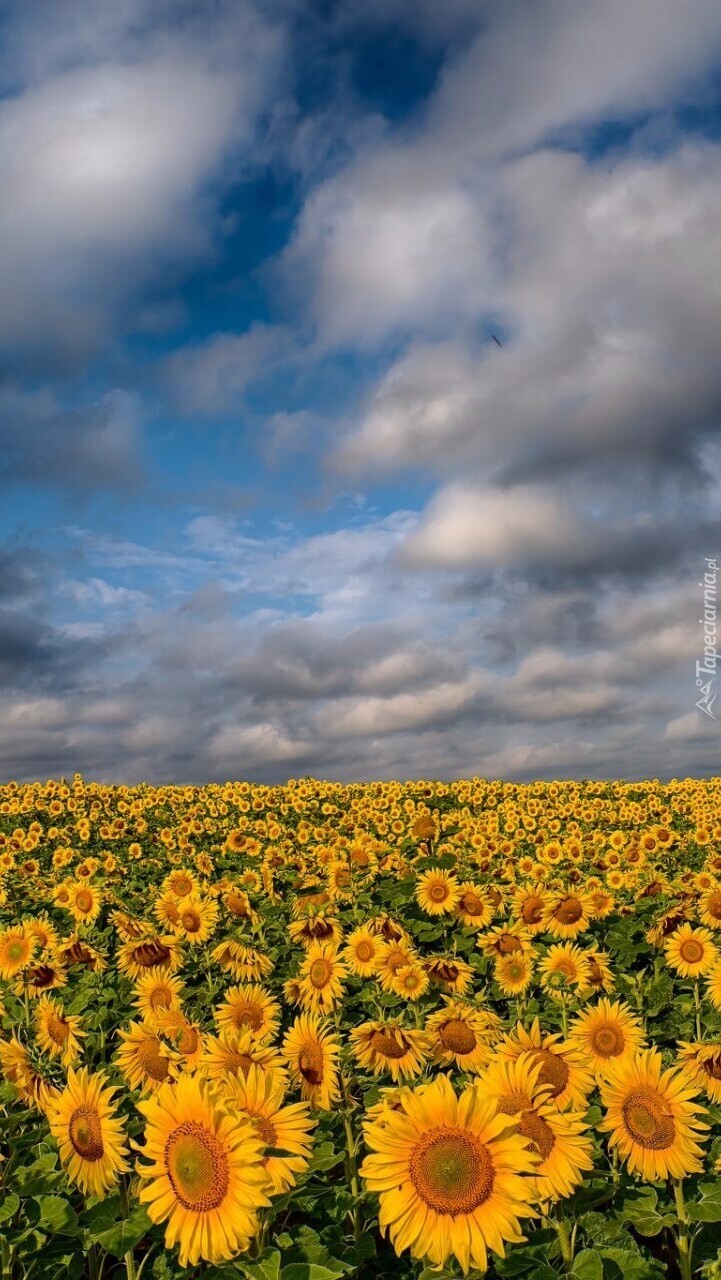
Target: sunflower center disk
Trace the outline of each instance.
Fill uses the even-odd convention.
[[[555,1144],[555,1136],[550,1126],[545,1119],[532,1110],[525,1111],[519,1124],[519,1132],[524,1136],[529,1138],[541,1156],[542,1160],[546,1160],[551,1153]]]
[[[494,1182],[494,1165],[487,1148],[467,1131],[459,1129],[438,1129],[425,1134],[415,1148],[411,1156],[409,1173],[417,1194],[427,1205],[438,1213],[455,1215],[471,1213],[489,1198]]]
[[[408,1042],[402,1035],[397,1040],[389,1031],[377,1030],[371,1035],[370,1044],[373,1049],[387,1058],[396,1060],[404,1057],[410,1047]]]
[[[307,1083],[316,1086],[321,1085],[323,1078],[323,1060],[322,1051],[316,1046],[306,1046],[301,1050],[298,1060],[298,1069]]]
[[[201,926],[201,919],[197,912],[190,910],[181,913],[181,922],[186,931],[190,933],[198,932]]]
[[[47,1032],[51,1040],[57,1045],[62,1047],[65,1043],[70,1031],[68,1024],[53,1012],[48,1015],[47,1024]]]
[[[687,963],[692,964],[697,964],[703,959],[704,953],[704,947],[698,940],[690,938],[683,941],[678,949],[682,959]]]
[[[551,1086],[551,1093],[553,1097],[558,1097],[566,1087],[570,1073],[568,1066],[559,1055],[554,1054],[548,1050],[539,1050],[536,1055],[536,1061],[540,1062],[541,1068],[539,1075],[539,1084]]]
[[[329,981],[332,975],[332,966],[327,959],[315,959],[310,967],[309,976],[312,985],[318,989],[325,987]]]
[[[166,1146],[165,1163],[167,1174],[177,1198],[186,1209],[200,1213],[213,1211],[222,1203],[228,1191],[229,1177],[227,1157],[220,1143],[214,1135],[197,1122],[188,1121],[179,1126],[171,1135]]]
[[[356,947],[356,959],[362,963],[367,963],[373,958],[374,950],[372,945],[366,941],[361,941]]]
[[[439,1029],[439,1037],[444,1047],[455,1054],[464,1055],[471,1053],[476,1047],[476,1038],[472,1029],[463,1021],[459,1019],[451,1019]]]
[[[69,1137],[74,1150],[85,1160],[93,1163],[102,1158],[104,1151],[100,1118],[94,1107],[87,1105],[81,1105],[72,1113],[69,1123]]]
[[[675,1125],[672,1117],[666,1114],[662,1100],[658,1094],[650,1088],[642,1086],[629,1095],[623,1107],[623,1117],[626,1129],[638,1145],[649,1150],[664,1150],[672,1146],[675,1139]]]
[[[149,1077],[156,1081],[164,1081],[170,1072],[167,1059],[161,1056],[160,1045],[157,1039],[148,1038],[137,1047],[136,1054],[138,1064]]]
[[[448,895],[448,891],[446,886],[442,884],[436,884],[431,887],[429,895],[433,901],[439,903],[444,901]]]
[[[256,1005],[249,1004],[245,1005],[238,1005],[234,1012],[233,1021],[236,1028],[240,1029],[248,1025],[252,1030],[257,1031],[261,1029],[264,1020],[262,1010]]]
[[[523,906],[521,914],[525,923],[530,924],[536,924],[540,922],[542,915],[542,905],[540,899],[532,899],[526,901]]]
[[[600,1057],[607,1058],[616,1057],[623,1053],[625,1046],[625,1039],[620,1027],[606,1023],[597,1028],[593,1033],[591,1039],[594,1052]]]
[[[554,913],[556,919],[563,924],[572,924],[577,922],[582,917],[583,911],[581,903],[576,898],[570,897],[563,900],[557,907]]]

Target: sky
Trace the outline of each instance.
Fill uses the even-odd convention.
[[[81,773],[98,781],[199,783],[234,778],[274,782],[305,775],[342,780],[426,777],[662,777],[720,773],[721,723],[696,708],[703,572],[721,553],[721,7],[716,0],[443,0],[22,0],[4,0],[0,23],[0,778],[23,780]]]

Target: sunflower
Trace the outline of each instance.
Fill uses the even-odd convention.
[[[28,965],[36,949],[36,939],[26,926],[22,925],[7,928],[0,935],[0,976],[6,980],[11,980],[23,969]]]
[[[529,887],[518,890],[515,895],[513,905],[513,910],[517,920],[528,934],[536,934],[543,931],[545,927],[544,917],[547,901],[546,893],[540,887]]]
[[[77,924],[84,924],[91,923],[96,919],[100,912],[102,904],[102,897],[97,888],[86,881],[82,881],[78,883],[71,883],[69,887],[69,897],[67,908]]]
[[[357,928],[348,936],[342,952],[342,958],[353,973],[360,977],[367,977],[373,974],[377,966],[380,949],[382,945],[367,926],[363,925]]]
[[[161,969],[173,974],[182,964],[182,953],[175,937],[168,935],[157,936],[153,935],[138,941],[132,941],[121,945],[117,953],[117,968],[134,981],[151,970]]]
[[[486,928],[494,917],[494,909],[481,887],[470,881],[464,881],[458,885],[458,899],[455,909],[456,918],[467,928],[476,930],[482,928]]]
[[[709,1127],[699,1118],[707,1113],[697,1102],[697,1088],[683,1068],[670,1068],[664,1071],[661,1053],[654,1049],[644,1050],[609,1067],[607,1078],[601,1085],[601,1098],[607,1113],[600,1127],[610,1134],[609,1143],[627,1162],[630,1173],[638,1173],[648,1182],[670,1177],[681,1178],[703,1170],[701,1141]]]
[[[329,1109],[340,1097],[337,1061],[339,1050],[338,1041],[323,1025],[315,1014],[300,1014],[284,1037],[282,1052],[294,1083],[300,1086],[301,1098],[319,1109]]]
[[[492,1047],[500,1033],[500,1020],[493,1014],[474,1005],[469,1005],[457,1000],[449,999],[443,1008],[431,1014],[426,1023],[425,1030],[430,1040],[434,1060],[444,1066],[454,1063],[461,1071],[474,1073],[482,1070],[489,1058]]]
[[[554,894],[548,898],[544,912],[543,920],[546,931],[559,938],[572,939],[576,937],[588,927],[592,908],[589,898],[584,893],[573,891],[563,891]]]
[[[269,1203],[266,1193],[268,1178],[263,1166],[263,1147],[249,1118],[230,1113],[201,1081],[184,1075],[174,1087],[166,1086],[152,1099],[138,1105],[146,1120],[144,1155],[149,1164],[138,1163],[137,1171],[144,1183],[138,1195],[155,1225],[166,1221],[165,1247],[179,1246],[180,1266],[195,1265],[201,1258],[216,1265],[247,1249],[258,1228],[258,1210]]]
[[[712,929],[721,929],[721,885],[715,883],[699,897],[698,908],[699,918],[703,924]]]
[[[270,1181],[270,1195],[279,1195],[289,1190],[308,1166],[312,1142],[311,1132],[313,1127],[308,1104],[301,1102],[284,1105],[285,1083],[252,1065],[245,1076],[241,1075],[227,1080],[223,1089],[228,1108],[235,1114],[239,1111],[248,1116],[265,1148],[279,1151],[283,1154],[265,1154],[263,1161],[263,1167]]]
[[[230,939],[219,944],[213,949],[212,956],[218,963],[236,979],[244,982],[258,981],[267,976],[272,972],[274,966],[271,960],[256,948],[249,947],[234,940]]]
[[[172,1008],[157,1013],[157,1029],[166,1039],[170,1040],[178,1055],[180,1065],[184,1071],[194,1071],[198,1067],[204,1052],[205,1038],[199,1026],[185,1017],[180,1009]]]
[[[610,967],[608,953],[600,951],[595,947],[591,947],[585,953],[588,965],[588,972],[586,981],[581,988],[581,992],[591,991],[597,994],[602,991],[608,993],[615,989],[615,979]]]
[[[123,1124],[118,1114],[114,1098],[116,1089],[107,1086],[107,1076],[102,1072],[91,1074],[86,1067],[76,1072],[70,1067],[66,1087],[53,1101],[48,1110],[48,1119],[51,1131],[58,1144],[61,1161],[69,1177],[85,1195],[104,1197],[117,1180],[119,1175],[129,1170]]]
[[[283,1059],[278,1050],[257,1040],[251,1031],[247,1031],[241,1035],[221,1035],[217,1037],[207,1036],[202,1056],[199,1063],[199,1072],[210,1080],[223,1081],[227,1076],[245,1075],[252,1065],[258,1066],[263,1072],[273,1074],[276,1078],[288,1079]]]
[[[498,925],[477,938],[476,946],[486,954],[493,957],[528,951],[532,948],[527,928],[518,922],[508,925]]]
[[[60,1001],[44,995],[39,1001],[35,1009],[36,1036],[40,1048],[54,1058],[60,1058],[65,1067],[72,1065],[80,1055],[82,1047],[80,1041],[86,1034],[81,1028],[80,1016],[66,1014]]]
[[[35,961],[21,972],[13,988],[16,994],[34,997],[41,996],[51,990],[61,988],[67,984],[67,975],[65,967],[59,963],[53,955],[46,955]]]
[[[335,948],[328,944],[314,944],[307,952],[299,973],[301,999],[302,1005],[313,1012],[326,1013],[333,1009],[343,995],[343,980],[347,975],[347,968],[344,962],[338,958]]]
[[[256,918],[256,914],[247,895],[242,888],[231,885],[223,891],[222,899],[223,904],[229,913],[237,919],[244,919],[252,921]]]
[[[696,927],[686,923],[675,930],[663,946],[668,965],[682,977],[694,979],[708,974],[719,958],[717,949],[713,941],[713,936],[709,929]]]
[[[57,949],[56,958],[58,962],[63,968],[82,967],[92,972],[100,972],[106,968],[106,961],[100,951],[85,940],[74,934],[60,942]]]
[[[496,1051],[504,1057],[515,1058],[530,1052],[540,1064],[539,1085],[549,1085],[549,1095],[561,1111],[571,1105],[580,1110],[584,1109],[595,1084],[594,1078],[583,1057],[575,1047],[566,1042],[561,1042],[559,1035],[543,1033],[537,1017],[528,1032],[519,1021],[514,1031],[506,1034],[496,1047]]]
[[[686,1071],[697,1088],[702,1088],[710,1100],[715,1103],[721,1101],[721,1043],[697,1043],[679,1042],[679,1063]]]
[[[27,933],[34,938],[39,952],[53,951],[58,943],[59,937],[56,929],[45,912],[24,922],[24,926]]]
[[[177,930],[180,918],[180,902],[171,892],[166,892],[156,898],[152,909],[162,929],[173,932]]]
[[[439,989],[445,994],[451,994],[464,995],[472,984],[473,978],[473,971],[470,965],[456,956],[435,956],[433,957],[424,957],[421,962],[431,984]]]
[[[389,979],[388,985],[391,992],[407,1000],[414,1002],[424,995],[429,986],[429,978],[420,963],[413,963],[401,969]]]
[[[360,1169],[369,1191],[380,1194],[380,1231],[388,1232],[398,1255],[409,1247],[413,1256],[441,1267],[453,1254],[458,1260],[465,1275],[471,1266],[484,1273],[488,1264],[488,1248],[505,1257],[505,1243],[522,1241],[519,1218],[534,1216],[532,1182],[526,1177],[537,1165],[537,1156],[528,1150],[527,1140],[516,1131],[516,1123],[496,1113],[495,1104],[471,1087],[458,1098],[446,1076],[440,1076],[423,1091],[402,1090],[399,1110],[388,1109],[380,1122],[372,1121],[364,1126],[365,1143],[372,1149]]]
[[[540,987],[549,992],[581,989],[589,986],[589,964],[586,954],[575,944],[568,942],[550,946],[546,954],[541,960],[539,966]]]
[[[154,1026],[147,1023],[132,1022],[127,1030],[120,1029],[118,1033],[122,1043],[117,1055],[117,1064],[130,1089],[157,1090],[163,1084],[172,1080],[177,1074],[177,1055],[161,1038]]]
[[[291,921],[288,927],[288,935],[292,940],[307,948],[316,943],[328,943],[335,947],[341,942],[343,934],[341,926],[337,920],[325,914],[320,914],[309,918],[297,921]]]
[[[194,945],[204,942],[211,936],[217,923],[219,911],[217,903],[211,898],[202,898],[198,896],[192,895],[179,900],[179,918],[175,926],[175,931],[185,940]]]
[[[449,872],[440,868],[433,868],[419,875],[416,887],[415,894],[416,900],[423,911],[432,916],[453,912],[458,904],[461,890],[458,880]]]
[[[602,1079],[607,1073],[608,1067],[629,1053],[635,1054],[641,1046],[645,1037],[641,1024],[624,1001],[611,1002],[606,998],[601,998],[596,1006],[577,1015],[571,1027],[568,1042],[582,1054],[595,1072],[597,1079]]]
[[[481,1097],[495,1100],[499,1115],[520,1116],[518,1132],[527,1138],[540,1159],[533,1178],[538,1201],[556,1200],[570,1195],[583,1180],[583,1174],[593,1167],[592,1142],[587,1133],[582,1112],[559,1111],[552,1100],[548,1085],[539,1084],[541,1065],[532,1053],[513,1059],[496,1057],[473,1084]]]
[[[374,1021],[365,1022],[352,1029],[350,1036],[354,1055],[360,1067],[377,1075],[389,1072],[395,1082],[400,1078],[410,1079],[421,1074],[425,1064],[428,1047],[428,1038],[423,1032],[402,1028],[395,1022]]]
[[[379,943],[377,963],[373,974],[385,990],[391,991],[393,982],[399,973],[418,962],[418,957],[409,944],[405,940]]]
[[[221,1033],[230,1034],[250,1031],[255,1039],[263,1041],[273,1038],[277,1032],[280,1020],[280,1005],[261,985],[240,985],[230,988],[225,994],[223,1002],[215,1011],[215,1020]]]
[[[181,981],[166,970],[158,968],[150,970],[136,981],[133,1003],[138,1010],[141,1018],[150,1025],[156,1025],[160,1017],[168,1011],[180,1009]]]
[[[168,874],[163,882],[162,889],[179,900],[198,894],[200,886],[197,876],[193,871],[182,868],[175,868]]]
[[[24,1101],[44,1112],[58,1091],[47,1082],[31,1061],[27,1050],[14,1034],[9,1041],[0,1041],[0,1071],[5,1079],[17,1092]]]
[[[527,990],[531,982],[533,974],[533,964],[530,954],[522,952],[515,952],[508,955],[501,955],[496,958],[494,966],[494,977],[504,997],[518,996]]]

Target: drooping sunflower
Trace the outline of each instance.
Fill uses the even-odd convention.
[[[66,1067],[72,1065],[81,1054],[81,1039],[86,1033],[81,1027],[81,1020],[79,1016],[66,1014],[60,1001],[44,995],[39,1001],[35,1009],[35,1017],[37,1041],[41,1048],[53,1058],[59,1058]]]
[[[174,1079],[177,1074],[177,1055],[161,1036],[153,1025],[140,1022],[132,1022],[127,1030],[121,1028],[118,1033],[122,1043],[117,1055],[117,1065],[131,1089],[156,1090],[165,1083]]]
[[[478,937],[475,945],[486,954],[494,958],[498,956],[507,955],[519,952],[526,952],[531,950],[531,942],[529,933],[525,926],[517,922],[507,925],[498,925]]]
[[[638,1173],[648,1182],[670,1177],[681,1178],[702,1171],[702,1143],[708,1128],[703,1119],[707,1111],[697,1102],[698,1090],[683,1068],[663,1069],[661,1052],[652,1049],[641,1051],[609,1068],[606,1080],[601,1083],[601,1098],[607,1114],[599,1127],[610,1134],[609,1144],[617,1149],[632,1173]]]
[[[107,1086],[107,1078],[102,1071],[92,1074],[85,1067],[76,1072],[70,1067],[66,1087],[50,1104],[47,1114],[51,1131],[58,1144],[61,1161],[71,1180],[77,1184],[84,1194],[103,1198],[114,1185],[119,1175],[129,1170],[123,1124],[115,1104],[115,1088]]]
[[[268,1178],[263,1166],[264,1149],[248,1117],[231,1114],[200,1080],[184,1075],[175,1086],[164,1086],[153,1099],[138,1104],[146,1119],[144,1157],[149,1163],[138,1162],[137,1171],[144,1183],[138,1195],[155,1225],[166,1221],[165,1247],[179,1247],[180,1266],[194,1265],[201,1259],[216,1264],[246,1249],[258,1228],[258,1210],[267,1205]]]
[[[483,1273],[487,1269],[489,1248],[505,1257],[505,1245],[523,1240],[519,1218],[534,1216],[532,1183],[528,1177],[537,1165],[537,1156],[528,1149],[527,1140],[517,1132],[516,1122],[498,1114],[493,1100],[483,1099],[475,1088],[469,1088],[458,1098],[446,1076],[440,1076],[422,1091],[402,1090],[398,1110],[388,1109],[381,1120],[364,1125],[365,1140],[372,1153],[364,1161],[360,1172],[369,1190],[380,1195],[380,1229],[388,1233],[398,1255],[408,1247],[415,1258],[425,1258],[438,1267],[454,1255],[465,1274],[471,1265]]]
[[[421,962],[432,986],[436,987],[445,994],[451,994],[464,995],[472,985],[474,972],[469,964],[456,956],[443,956],[436,956],[424,957]]]
[[[664,950],[668,965],[682,977],[693,979],[708,974],[720,957],[710,930],[693,926],[687,923],[682,925],[674,931],[665,943]]]
[[[3,1077],[17,1092],[28,1105],[37,1107],[41,1112],[45,1112],[59,1091],[34,1067],[27,1050],[14,1034],[8,1041],[0,1040],[0,1071]]]
[[[530,953],[520,951],[497,957],[494,964],[494,977],[504,997],[516,996],[525,992],[531,983],[533,975],[533,961]]]
[[[181,899],[179,903],[179,918],[174,929],[181,938],[193,946],[206,941],[212,935],[217,923],[219,911],[217,903],[211,898],[192,895]]]
[[[624,1056],[636,1053],[645,1039],[643,1029],[638,1020],[626,1003],[620,1000],[613,1003],[607,998],[601,998],[595,1006],[578,1014],[572,1023],[567,1042],[577,1049],[590,1065],[596,1074],[597,1079],[602,1079],[607,1073],[608,1067]]]
[[[182,954],[176,938],[171,935],[149,936],[138,941],[132,941],[121,945],[117,953],[116,963],[119,970],[134,981],[153,969],[161,969],[172,974],[180,968],[182,961]]]
[[[107,962],[101,952],[84,939],[74,934],[59,943],[56,954],[57,961],[64,968],[81,967],[93,972],[99,972],[105,970]]]
[[[199,1066],[200,1073],[213,1081],[223,1081],[227,1076],[245,1075],[252,1065],[258,1066],[263,1072],[272,1074],[278,1079],[287,1079],[287,1073],[283,1059],[277,1049],[256,1039],[251,1030],[239,1035],[207,1036]]]
[[[66,969],[53,954],[46,953],[21,971],[13,988],[14,992],[18,995],[27,995],[31,997],[40,997],[49,991],[63,987],[67,981],[67,974]]]
[[[221,1004],[215,1009],[215,1019],[220,1032],[226,1035],[250,1031],[255,1039],[263,1041],[273,1038],[277,1032],[280,1020],[280,1004],[259,984],[244,984],[228,989]]]
[[[0,935],[0,976],[6,980],[11,980],[30,963],[37,946],[36,940],[32,933],[24,925],[8,927]]]
[[[245,982],[261,980],[273,971],[273,963],[269,958],[256,948],[247,946],[232,939],[227,939],[215,947],[211,953],[214,960],[218,963],[237,980]]]
[[[252,1065],[245,1076],[241,1075],[227,1080],[224,1085],[224,1093],[229,1109],[234,1114],[239,1110],[248,1116],[265,1148],[284,1153],[264,1155],[263,1166],[269,1178],[271,1195],[282,1194],[295,1184],[298,1176],[307,1169],[312,1143],[312,1132],[314,1125],[307,1102],[298,1102],[284,1105],[286,1083]]]
[[[516,892],[513,902],[513,911],[516,919],[529,934],[533,935],[543,931],[545,927],[544,917],[547,901],[547,897],[545,891],[537,886],[533,886],[520,889]]]
[[[170,891],[158,896],[154,901],[152,910],[162,929],[173,933],[177,930],[180,918],[180,902]]]
[[[598,994],[602,992],[609,993],[615,989],[615,978],[611,969],[608,953],[601,951],[595,946],[588,949],[585,953],[588,965],[588,973],[584,984],[580,989],[582,994],[587,990]]]
[[[529,1140],[540,1159],[533,1178],[538,1201],[556,1200],[570,1195],[582,1181],[584,1173],[593,1167],[592,1144],[582,1112],[559,1111],[551,1099],[549,1086],[540,1084],[541,1064],[529,1053],[515,1059],[495,1057],[474,1083],[481,1097],[494,1099],[500,1114],[519,1117],[518,1131]]]
[[[554,893],[547,900],[543,917],[545,929],[555,937],[566,939],[573,939],[588,928],[592,907],[588,896],[581,892],[567,890]]]
[[[327,943],[337,948],[341,941],[343,936],[342,928],[338,920],[324,913],[296,921],[291,921],[288,927],[289,938],[307,948],[317,943]]]
[[[366,925],[362,925],[349,934],[341,954],[343,959],[353,973],[360,977],[370,977],[376,969],[382,944]]]
[[[571,1106],[582,1111],[586,1106],[588,1098],[595,1086],[595,1081],[585,1059],[575,1047],[566,1042],[562,1042],[560,1035],[543,1033],[536,1017],[529,1031],[519,1022],[512,1032],[508,1033],[496,1044],[496,1052],[507,1058],[515,1058],[529,1052],[540,1065],[539,1084],[549,1086],[549,1095],[561,1111]]]
[[[337,1060],[339,1051],[338,1043],[334,1035],[327,1030],[314,1014],[300,1014],[284,1037],[282,1052],[294,1083],[300,1087],[302,1099],[319,1109],[330,1109],[340,1096]]]
[[[299,980],[302,1005],[312,1012],[326,1013],[333,1009],[343,994],[343,981],[347,976],[347,968],[332,945],[324,944],[314,944],[307,952],[299,973]]]
[[[160,1018],[170,1010],[179,1010],[181,1005],[180,996],[182,985],[180,979],[164,969],[159,968],[150,970],[137,980],[133,1000],[134,1006],[138,1009],[141,1019],[151,1025],[156,1026]]]
[[[458,885],[459,894],[455,910],[456,917],[466,928],[475,930],[486,928],[492,921],[494,914],[494,908],[481,887],[472,881],[464,881]]]
[[[458,880],[453,874],[441,868],[433,868],[419,875],[416,886],[415,895],[417,902],[426,914],[433,916],[454,912],[458,904],[461,890]]]
[[[422,1032],[401,1027],[395,1022],[389,1021],[369,1020],[352,1029],[350,1036],[354,1055],[360,1067],[378,1076],[389,1071],[393,1080],[414,1078],[422,1072],[427,1057],[428,1037]]]
[[[709,1099],[714,1102],[721,1102],[721,1042],[681,1042],[677,1043],[679,1064],[686,1072],[689,1078],[697,1089],[703,1089]]]
[[[443,1008],[436,1011],[428,1018],[425,1028],[430,1040],[434,1060],[446,1067],[453,1063],[462,1071],[472,1073],[480,1071],[488,1061],[494,1044],[500,1035],[500,1019],[488,1010],[450,998]]]
[[[179,1064],[184,1071],[193,1071],[197,1069],[203,1056],[205,1045],[205,1038],[199,1025],[185,1017],[180,1009],[171,1008],[166,1011],[160,1011],[157,1016],[157,1028],[162,1035],[171,1042],[178,1055]]]

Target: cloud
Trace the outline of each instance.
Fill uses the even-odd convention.
[[[184,414],[219,414],[238,407],[247,389],[254,383],[264,378],[281,357],[286,361],[292,348],[292,337],[283,326],[255,324],[245,333],[216,333],[204,341],[179,348],[165,362],[163,376],[176,408]]]

